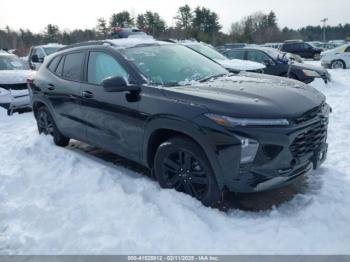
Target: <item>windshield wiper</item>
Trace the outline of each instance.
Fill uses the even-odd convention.
[[[206,82],[210,80],[215,79],[219,77],[229,75],[225,73],[222,74],[214,75],[207,77],[197,80],[197,81],[202,82]]]

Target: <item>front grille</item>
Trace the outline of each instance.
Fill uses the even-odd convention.
[[[26,83],[23,83],[19,84],[0,84],[0,87],[8,90],[23,90],[27,89],[27,85]]]
[[[326,140],[327,136],[327,132],[328,120],[326,117],[321,116],[317,122],[310,126],[302,133],[297,136],[293,142],[290,147],[292,154],[295,158],[299,158],[309,153],[319,149]]]
[[[306,122],[313,119],[314,118],[319,114],[321,114],[323,109],[324,109],[325,105],[326,104],[323,104],[319,106],[310,110],[301,116],[295,119],[295,123],[298,124],[305,122]]]

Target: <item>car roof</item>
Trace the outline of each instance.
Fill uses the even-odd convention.
[[[69,50],[75,50],[82,49],[88,47],[107,46],[111,47],[115,49],[126,49],[138,46],[149,45],[168,45],[175,44],[170,42],[154,40],[156,39],[149,37],[142,37],[138,38],[133,38],[110,39],[95,41],[89,41],[66,46],[60,49],[59,52]]]
[[[33,46],[33,48],[44,47],[62,47],[66,46],[58,43],[49,43],[44,45]]]

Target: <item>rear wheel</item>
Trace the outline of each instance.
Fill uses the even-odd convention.
[[[58,130],[54,121],[50,113],[46,107],[42,107],[38,109],[37,116],[37,120],[38,130],[40,134],[50,135],[53,137],[54,141],[57,146],[61,146],[63,147],[68,145],[69,143],[69,138],[68,138],[61,134],[59,130]]]
[[[345,63],[341,60],[335,60],[334,62],[333,60],[330,66],[331,69],[345,69],[346,67]]]
[[[211,206],[218,202],[221,199],[222,193],[218,186],[208,160],[202,149],[195,143],[189,139],[180,137],[175,137],[161,144],[158,149],[154,161],[155,175],[162,188],[172,188],[190,195],[198,199],[206,206]]]

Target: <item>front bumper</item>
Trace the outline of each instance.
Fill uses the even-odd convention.
[[[329,61],[321,60],[321,63],[322,67],[326,68],[330,68],[331,61]]]
[[[237,127],[229,130],[231,139],[227,135],[226,139],[220,135],[220,139],[217,139],[215,151],[222,170],[219,176],[223,176],[224,181],[224,185],[229,191],[246,193],[267,190],[283,186],[291,182],[295,179],[309,172],[312,168],[317,169],[326,159],[328,146],[326,142],[327,137],[328,115],[322,115],[321,113],[309,112],[307,116],[300,117],[299,122],[285,127]],[[248,164],[240,164],[241,147],[240,142],[231,138],[238,136],[254,139],[259,142],[259,148],[257,153],[253,162]],[[213,133],[212,137],[219,137],[218,135]]]
[[[11,114],[14,112],[20,112],[28,110],[31,108],[30,100],[28,90],[8,90],[1,88],[0,89],[0,106],[8,110],[9,114]]]
[[[319,76],[326,82],[324,83],[326,83],[331,81],[331,77],[330,73],[326,70],[327,71]]]

